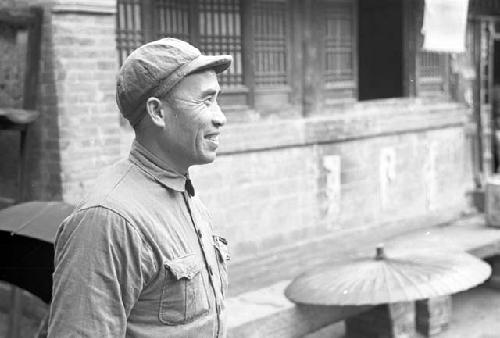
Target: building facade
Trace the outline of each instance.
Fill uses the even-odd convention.
[[[133,131],[120,116],[115,103],[115,76],[126,55],[142,43],[167,36],[189,40],[206,53],[232,54],[235,60],[228,72],[221,75],[222,93],[219,101],[229,120],[222,135],[220,151],[216,163],[192,169],[191,175],[197,191],[212,212],[216,228],[229,240],[233,259],[233,294],[281,278],[292,277],[306,266],[326,259],[325,255],[356,250],[363,243],[382,240],[390,235],[451,220],[470,210],[469,192],[474,189],[484,167],[477,158],[479,144],[474,109],[476,73],[474,47],[476,24],[468,24],[467,53],[460,55],[439,54],[421,51],[423,1],[401,0],[183,0],[37,0],[44,11],[37,107],[42,116],[31,129],[29,143],[30,157],[29,194],[32,199],[55,199],[78,203],[101,169],[126,156],[133,138]],[[7,199],[14,189],[9,168],[16,154],[8,135],[2,135],[2,195]],[[1,7],[34,5],[32,1],[3,1]]]

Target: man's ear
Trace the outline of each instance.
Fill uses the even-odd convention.
[[[146,104],[147,112],[151,119],[154,124],[159,127],[165,127],[165,119],[164,121],[165,114],[164,110],[162,108],[162,104],[160,100],[158,98],[154,97],[149,97]]]

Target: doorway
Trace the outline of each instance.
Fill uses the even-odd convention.
[[[402,0],[359,0],[359,76],[359,100],[367,100],[385,98],[403,97],[403,16]]]

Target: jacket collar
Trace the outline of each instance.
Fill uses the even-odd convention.
[[[189,174],[183,175],[167,167],[166,163],[149,151],[136,140],[135,139],[130,150],[129,160],[136,165],[152,178],[162,185],[173,190],[181,192],[185,191],[186,182],[189,178]]]

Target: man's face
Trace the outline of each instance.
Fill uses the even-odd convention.
[[[165,145],[168,149],[169,154],[179,168],[187,170],[188,166],[210,163],[214,161],[219,143],[219,135],[221,127],[226,123],[226,119],[216,101],[217,96],[220,90],[215,71],[209,70],[192,74],[186,77],[172,90],[167,99],[162,101],[168,111],[165,117],[166,126],[165,131]]]

